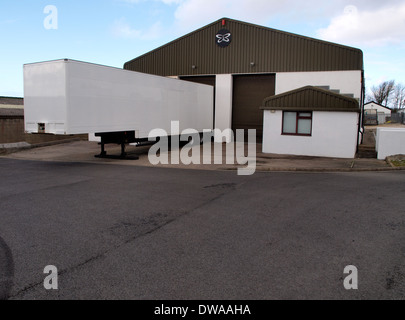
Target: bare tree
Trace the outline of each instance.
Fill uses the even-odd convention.
[[[377,86],[373,86],[371,89],[371,94],[370,98],[375,102],[386,107],[387,107],[390,102],[391,99],[394,92],[395,84],[395,80],[390,80],[392,81],[386,81]]]
[[[396,84],[394,89],[393,96],[393,107],[397,109],[400,109],[405,108],[405,87],[404,85],[399,83],[400,84]]]

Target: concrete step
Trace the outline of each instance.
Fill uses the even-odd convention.
[[[377,153],[374,146],[366,145],[360,145],[358,151],[357,157],[360,158],[368,158],[372,159],[377,158]]]

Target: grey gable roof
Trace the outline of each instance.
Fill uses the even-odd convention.
[[[262,110],[273,110],[296,111],[329,111],[352,112],[360,112],[359,103],[356,99],[347,97],[321,88],[311,86],[307,86],[267,98],[263,101]]]
[[[374,101],[370,101],[364,104],[364,106],[366,106],[373,103],[373,104],[377,105],[381,107],[389,110],[392,111],[392,109],[388,107],[382,105]]]
[[[124,69],[166,76],[253,73],[297,72],[314,71],[363,70],[363,55],[362,50],[324,41],[231,19],[223,18],[147,53],[124,64]],[[222,48],[217,45],[215,41],[217,32],[225,27],[232,33],[232,41],[229,46]],[[222,20],[225,20],[225,26],[222,25]]]

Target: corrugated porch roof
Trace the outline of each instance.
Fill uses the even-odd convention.
[[[264,99],[261,109],[264,110],[274,110],[297,111],[329,111],[352,112],[360,112],[359,103],[356,99],[352,98],[323,89],[311,86],[304,87],[287,92]]]

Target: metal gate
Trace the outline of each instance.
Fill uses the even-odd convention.
[[[402,113],[392,113],[391,116],[391,122],[394,123],[400,123],[405,124],[405,113],[401,112]]]

